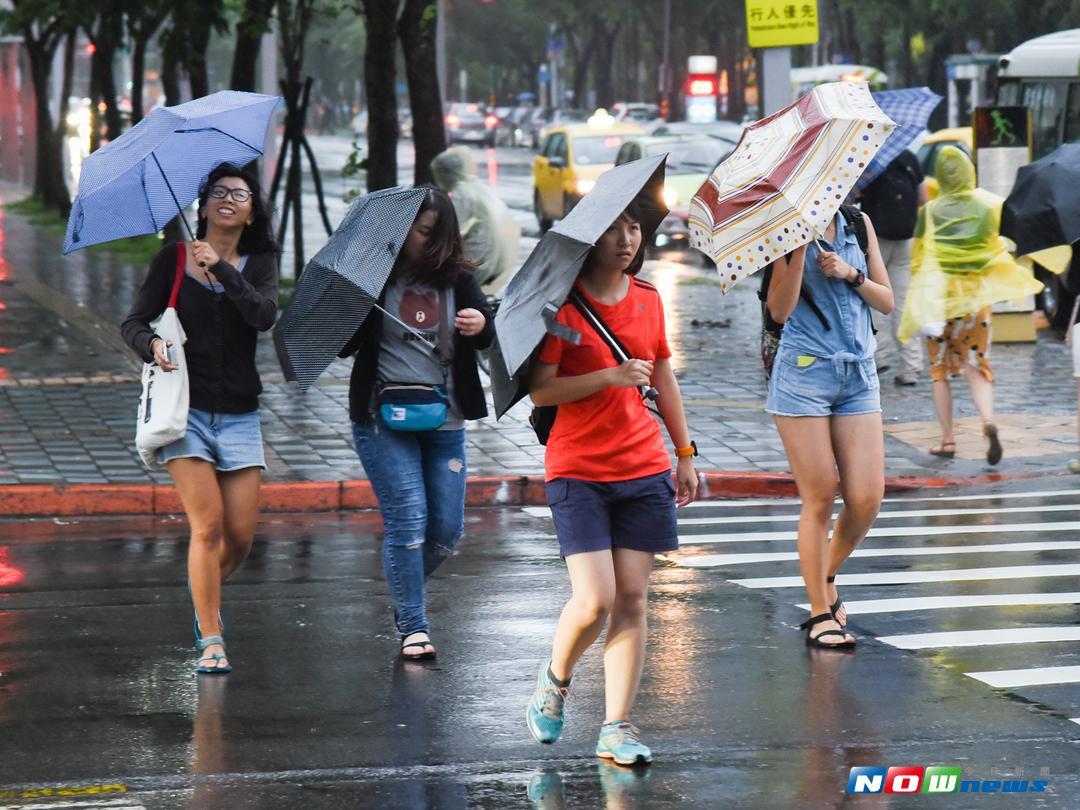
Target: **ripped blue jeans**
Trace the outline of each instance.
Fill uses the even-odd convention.
[[[359,457],[379,503],[384,525],[383,562],[387,585],[394,607],[397,628],[402,637],[429,629],[425,611],[425,581],[451,554],[464,532],[464,505],[466,478],[464,430],[405,432],[388,429],[377,416],[370,425],[352,424],[354,441]]]

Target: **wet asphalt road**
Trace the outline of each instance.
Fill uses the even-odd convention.
[[[440,657],[436,665],[398,663],[377,548],[380,525],[376,514],[280,517],[261,524],[255,551],[226,589],[225,616],[233,675],[196,679],[191,673],[190,611],[182,584],[187,532],[182,521],[143,519],[0,523],[0,806],[196,808],[722,808],[987,806],[1080,807],[1080,694],[1077,589],[1080,491],[1046,480],[1021,486],[886,502],[878,527],[839,579],[861,645],[855,654],[809,653],[795,627],[805,616],[790,539],[797,507],[784,501],[713,503],[682,511],[684,549],[659,564],[653,581],[649,659],[635,718],[657,759],[644,774],[597,762],[591,754],[603,707],[599,648],[589,651],[576,674],[566,735],[553,747],[535,745],[521,721],[524,705],[568,588],[548,518],[536,510],[471,510],[461,551],[432,582],[428,604]],[[1002,773],[1049,780],[1048,792],[1015,796],[844,797],[850,766],[955,765],[983,778]],[[99,790],[96,796],[59,798],[41,792],[62,787]],[[1001,670],[1027,670],[1003,688],[987,683]]]

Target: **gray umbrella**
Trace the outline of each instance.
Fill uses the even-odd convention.
[[[305,391],[331,363],[375,307],[427,191],[422,188],[392,188],[371,193],[356,200],[326,244],[306,265],[289,306],[274,329],[274,342],[286,379],[297,381]]]
[[[666,154],[630,162],[613,168],[600,176],[595,186],[566,216],[544,235],[508,286],[495,318],[496,340],[492,355],[491,376],[497,417],[501,417],[511,406],[526,394],[530,358],[548,330],[576,343],[580,336],[554,322],[554,316],[565,301],[589,251],[605,231],[633,200],[641,208],[643,240],[647,242],[668,212],[662,197]]]

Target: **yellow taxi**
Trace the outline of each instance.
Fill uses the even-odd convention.
[[[935,166],[938,155],[944,146],[955,146],[965,153],[968,157],[973,158],[974,148],[973,131],[971,127],[958,127],[938,130],[925,136],[922,140],[917,152],[917,157],[924,173],[927,191],[930,199],[938,197],[938,184],[934,175]]]
[[[605,111],[599,110],[584,123],[566,125],[554,128],[547,132],[533,166],[534,194],[534,210],[541,232],[546,232],[555,220],[562,219],[582,197],[592,189],[601,174],[614,166],[619,150],[627,139],[645,134],[643,127],[627,123],[618,123]]]

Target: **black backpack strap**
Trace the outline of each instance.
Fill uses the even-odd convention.
[[[767,308],[767,298],[773,272],[774,264],[770,262],[763,271],[763,276],[758,294],[759,299],[762,305],[762,312],[766,329],[773,332],[778,332],[782,326],[773,319]],[[808,288],[803,284],[800,289],[800,297],[804,300],[821,323],[825,330],[831,331],[831,327],[826,317],[815,301]]]
[[[848,205],[843,205],[840,210],[848,227],[852,228],[856,236],[858,243],[868,262],[869,258],[868,253],[868,234],[863,213],[857,207]]]
[[[826,331],[831,331],[831,327],[823,312],[816,303],[809,289],[803,284],[800,290],[800,297],[804,300],[821,323],[823,327]]]
[[[568,298],[601,339],[608,347],[617,363],[620,364],[634,358],[625,346],[605,323],[596,310],[576,289],[572,288]],[[656,390],[651,387],[638,387],[643,399],[655,400],[657,396]]]

